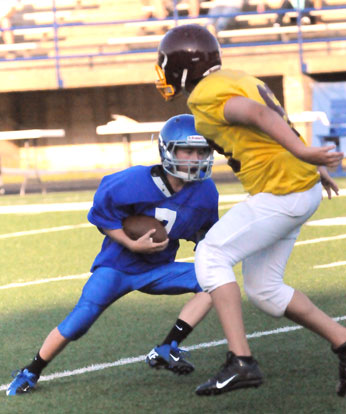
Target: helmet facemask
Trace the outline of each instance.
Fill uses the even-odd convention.
[[[156,72],[158,76],[158,80],[155,82],[156,86],[157,89],[164,98],[166,101],[170,100],[174,97],[175,93],[175,89],[173,85],[171,85],[167,84],[167,82],[164,70],[158,65],[156,63],[155,68]]]
[[[159,137],[159,146],[163,169],[169,174],[186,182],[197,181],[203,181],[211,176],[212,167],[214,159],[213,156],[213,151],[209,146],[204,138],[199,135],[187,137],[187,140],[181,141],[171,141],[166,145],[161,135]],[[176,158],[176,150],[180,148],[190,148],[205,149],[205,157],[197,160],[184,160]],[[181,171],[182,167],[185,171]]]

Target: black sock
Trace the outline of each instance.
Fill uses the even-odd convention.
[[[237,357],[245,362],[249,362],[248,363],[253,361],[253,356],[237,356]]]
[[[192,331],[193,329],[189,324],[184,321],[178,318],[175,324],[165,339],[162,344],[171,344],[172,341],[176,341],[178,344],[184,340]]]
[[[32,373],[39,377],[43,369],[47,366],[49,362],[46,361],[41,358],[38,352],[31,363],[25,367],[24,366],[24,370],[25,368]]]

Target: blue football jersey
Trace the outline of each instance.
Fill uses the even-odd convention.
[[[189,182],[177,193],[169,194],[161,189],[154,181],[152,174],[153,166],[134,166],[122,171],[104,177],[94,197],[93,205],[88,214],[88,220],[100,229],[122,229],[122,220],[128,216],[141,214],[154,217],[163,222],[169,237],[168,247],[163,251],[152,254],[140,254],[132,252],[120,244],[105,236],[101,250],[94,260],[91,271],[101,266],[109,267],[132,274],[148,271],[163,264],[173,262],[179,247],[179,239],[196,240],[196,233],[201,230],[207,231],[218,219],[218,194],[214,182],[210,179],[199,182]]]

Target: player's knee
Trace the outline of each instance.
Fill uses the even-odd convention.
[[[199,284],[205,292],[211,292],[221,285],[235,281],[235,275],[227,257],[221,249],[207,244],[204,240],[198,244],[195,257],[195,267],[197,279]]]
[[[210,294],[206,292],[198,292],[195,296],[199,298],[201,305],[203,302],[204,307],[209,308],[207,307],[211,308],[213,304],[212,299]]]
[[[246,293],[250,301],[258,308],[270,316],[278,318],[283,316],[285,312],[286,308],[292,297],[293,289],[286,285],[282,284],[276,287],[268,288],[257,288],[246,286],[244,286],[245,293]]]
[[[77,340],[87,333],[87,332],[103,311],[104,307],[94,303],[90,302],[86,302],[82,304],[77,304],[73,310],[58,327],[59,330],[62,336],[72,341]]]

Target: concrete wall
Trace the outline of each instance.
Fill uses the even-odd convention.
[[[96,134],[96,127],[105,124],[112,119],[112,114],[125,115],[140,122],[163,121],[175,115],[189,111],[186,105],[186,98],[182,97],[173,102],[165,103],[152,83],[140,85],[124,85],[105,87],[5,93],[0,94],[0,105],[1,111],[0,130],[53,129],[64,129],[66,134],[65,138],[43,138],[31,143],[30,149],[24,148],[24,141],[7,142],[6,152],[0,145],[3,166],[23,168],[36,164],[40,169],[53,170],[81,170],[109,168],[124,168],[132,164],[144,163],[149,164],[158,160],[156,142],[154,148],[151,142],[151,134],[137,134],[132,136],[129,148],[120,135],[102,136]],[[283,103],[282,79],[277,76],[264,79]]]

